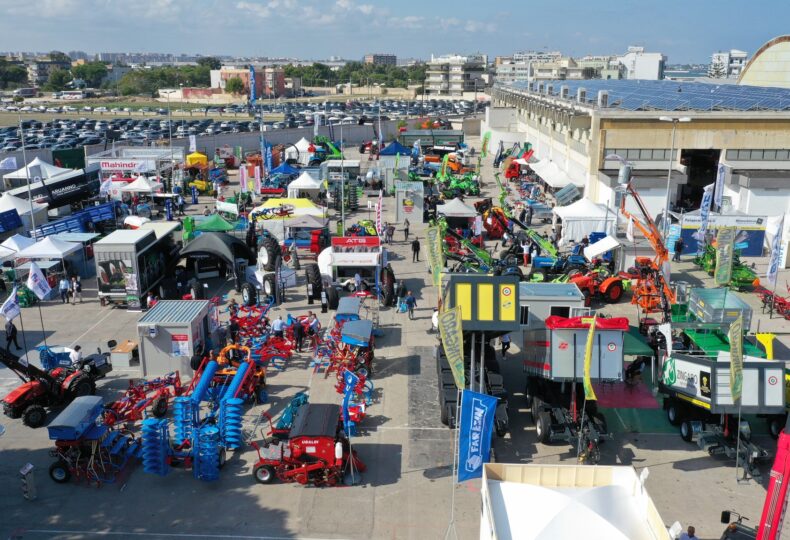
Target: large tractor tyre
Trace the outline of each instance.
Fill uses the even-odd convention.
[[[543,411],[538,414],[536,424],[536,436],[539,443],[545,444],[549,442],[551,431],[551,414],[547,411]]]
[[[276,279],[274,274],[265,274],[262,285],[263,292],[266,297],[275,297],[277,284]]]
[[[612,283],[607,289],[605,294],[605,298],[608,303],[617,303],[622,296],[623,291],[623,287],[621,282],[617,281]]]
[[[49,470],[49,475],[52,480],[57,483],[64,484],[69,482],[71,478],[71,473],[68,464],[63,460],[59,460],[50,465]]]
[[[86,375],[72,381],[69,387],[69,393],[72,399],[79,397],[91,395],[95,393],[95,387]]]
[[[264,271],[274,271],[276,267],[276,263],[278,256],[281,256],[279,245],[275,239],[271,237],[265,237],[258,256],[259,258],[258,264],[263,266]]]
[[[165,396],[160,396],[153,401],[152,408],[152,415],[157,418],[163,418],[167,415],[168,409],[168,398]]]
[[[584,304],[582,304],[586,307],[591,307],[592,301],[592,296],[589,290],[589,289],[584,288],[582,292],[584,299]]]
[[[683,411],[681,406],[679,402],[675,399],[669,399],[666,408],[667,418],[671,425],[675,426],[679,426],[683,419]]]
[[[46,411],[43,406],[35,404],[29,406],[23,411],[22,416],[23,424],[31,428],[37,428],[42,426],[46,419]]]
[[[334,286],[330,286],[326,291],[327,295],[327,300],[329,310],[335,310],[338,308],[340,296],[337,290]]]
[[[305,272],[307,283],[312,286],[312,300],[320,300],[323,287],[320,271],[317,264],[312,263],[305,266]]]
[[[257,305],[258,301],[258,293],[255,287],[250,283],[243,283],[241,288],[241,292],[242,304],[245,306],[253,306]]]
[[[686,419],[681,422],[679,427],[681,437],[684,441],[688,442],[692,442],[693,436],[693,432],[691,420]]]
[[[274,469],[269,465],[256,465],[253,470],[253,474],[257,482],[264,484],[268,484],[272,483],[275,477]]]

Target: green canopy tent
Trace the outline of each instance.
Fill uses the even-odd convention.
[[[624,334],[623,354],[627,356],[653,356],[655,351],[646,343],[645,338],[636,327],[630,325],[628,332]]]
[[[217,214],[213,214],[205,219],[195,223],[195,231],[206,232],[227,232],[235,229],[235,225],[233,225]]]

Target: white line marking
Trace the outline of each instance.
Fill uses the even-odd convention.
[[[105,320],[113,313],[112,308],[110,308],[105,316],[87,330],[72,342],[68,347],[71,347],[78,343],[80,339],[89,333],[99,325]]]
[[[73,535],[77,534],[99,536],[117,536],[158,537],[187,538],[235,539],[258,540],[331,540],[329,539],[310,537],[294,537],[238,535],[229,534],[225,535],[176,533],[162,533],[106,531],[74,530],[52,530],[22,529],[23,532],[37,534],[68,534]]]

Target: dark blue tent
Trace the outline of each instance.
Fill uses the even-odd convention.
[[[411,148],[408,148],[396,141],[394,141],[381,150],[379,156],[391,156],[400,155],[405,156],[411,154]]]
[[[270,174],[296,175],[299,174],[300,170],[291,166],[288,163],[284,162],[277,167],[271,170]]]

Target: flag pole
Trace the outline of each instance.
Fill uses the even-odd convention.
[[[455,526],[455,506],[456,484],[456,473],[458,466],[458,453],[460,430],[459,431],[461,408],[462,392],[459,388],[457,391],[456,418],[453,437],[453,461],[451,469],[451,485],[452,489],[451,502],[451,511],[450,520],[444,536],[445,540],[450,537],[451,531],[456,539],[458,538],[457,530]]]

